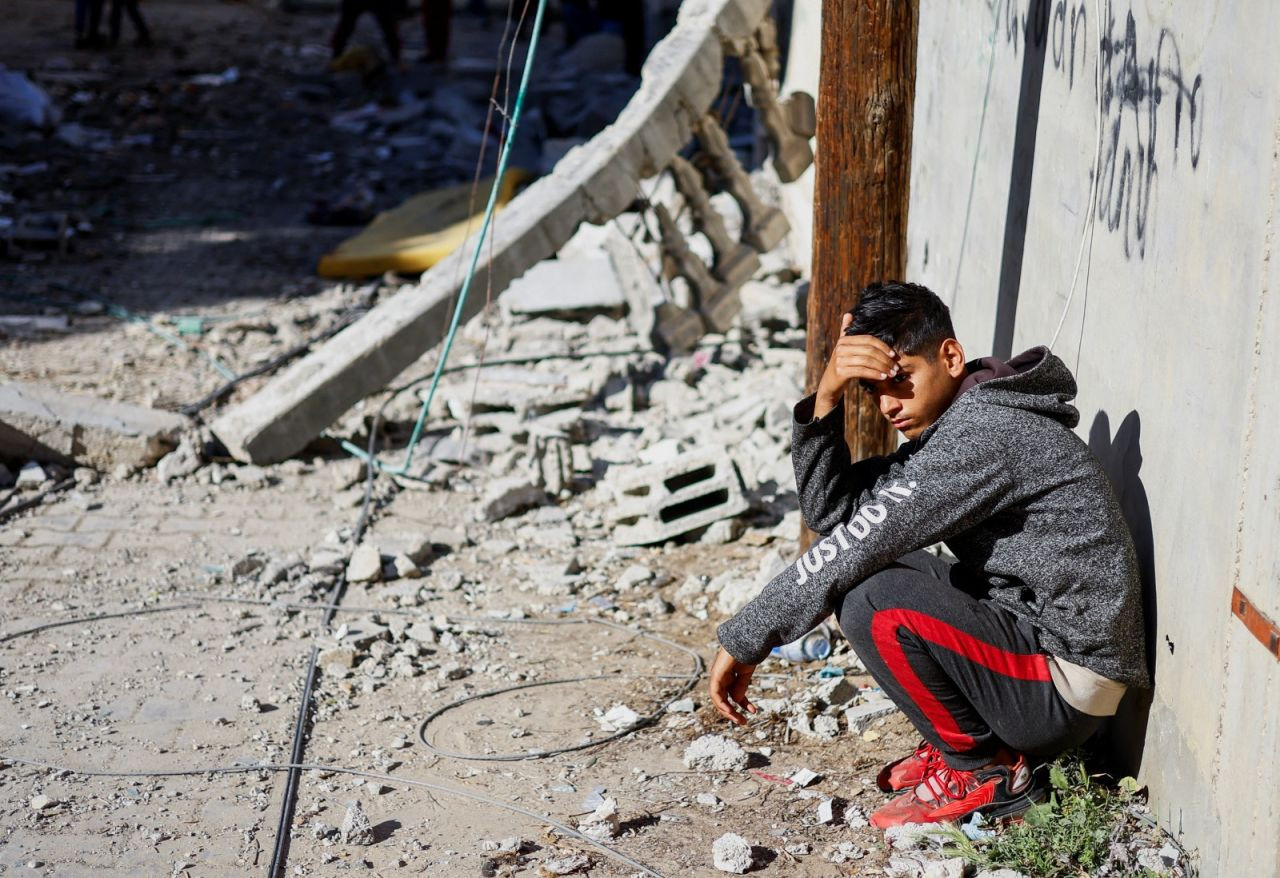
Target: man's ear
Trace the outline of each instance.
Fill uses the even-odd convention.
[[[966,360],[964,351],[960,342],[952,337],[942,343],[939,353],[948,374],[954,378],[962,377],[966,370]]]

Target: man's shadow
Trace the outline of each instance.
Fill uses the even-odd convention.
[[[1089,433],[1089,446],[1099,459],[1112,484],[1133,540],[1139,570],[1143,607],[1147,666],[1154,687],[1157,620],[1153,531],[1147,494],[1139,474],[1143,459],[1140,447],[1140,416],[1135,410],[1126,415],[1112,439],[1109,418],[1105,411],[1098,411]],[[1098,735],[1099,755],[1107,768],[1116,776],[1136,776],[1142,760],[1146,732],[1154,688],[1141,690],[1131,688],[1126,693],[1115,716],[1108,721]]]

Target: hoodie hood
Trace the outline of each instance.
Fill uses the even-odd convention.
[[[958,397],[971,393],[975,401],[1012,408],[1024,409],[1054,419],[1072,429],[1079,423],[1079,411],[1069,402],[1076,397],[1077,387],[1074,377],[1064,363],[1044,346],[1036,346],[1006,362],[993,357],[980,358],[965,364],[969,373],[961,384]]]

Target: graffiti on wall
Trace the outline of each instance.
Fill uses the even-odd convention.
[[[1176,174],[1194,173],[1200,164],[1206,102],[1201,73],[1185,70],[1175,32],[1169,26],[1139,25],[1131,8],[1120,13],[1110,0],[1101,3],[1103,19],[1099,40],[1092,0],[998,0],[993,7],[997,28],[1016,53],[1031,47],[1043,50],[1071,91],[1078,78],[1086,84],[1094,79],[1093,50],[1099,53],[1101,77],[1102,144],[1098,164],[1097,222],[1120,237],[1125,256],[1143,258],[1154,228],[1158,190],[1163,174],[1171,184]]]

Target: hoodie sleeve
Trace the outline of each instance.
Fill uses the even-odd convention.
[[[827,535],[840,523],[847,521],[858,507],[871,499],[870,490],[893,466],[906,458],[915,444],[910,442],[892,454],[851,462],[849,448],[844,437],[845,410],[843,401],[820,419],[814,419],[815,395],[809,395],[796,404],[793,414],[792,459],[796,478],[800,511],[806,525],[817,534]]]
[[[800,638],[835,609],[843,593],[905,554],[958,533],[992,516],[1013,501],[1013,483],[1004,465],[1004,454],[996,437],[958,421],[900,460],[893,460],[864,493],[856,506],[831,501],[849,513],[798,560],[772,579],[754,599],[717,629],[720,644],[736,659],[747,664],[759,664],[774,647]]]

